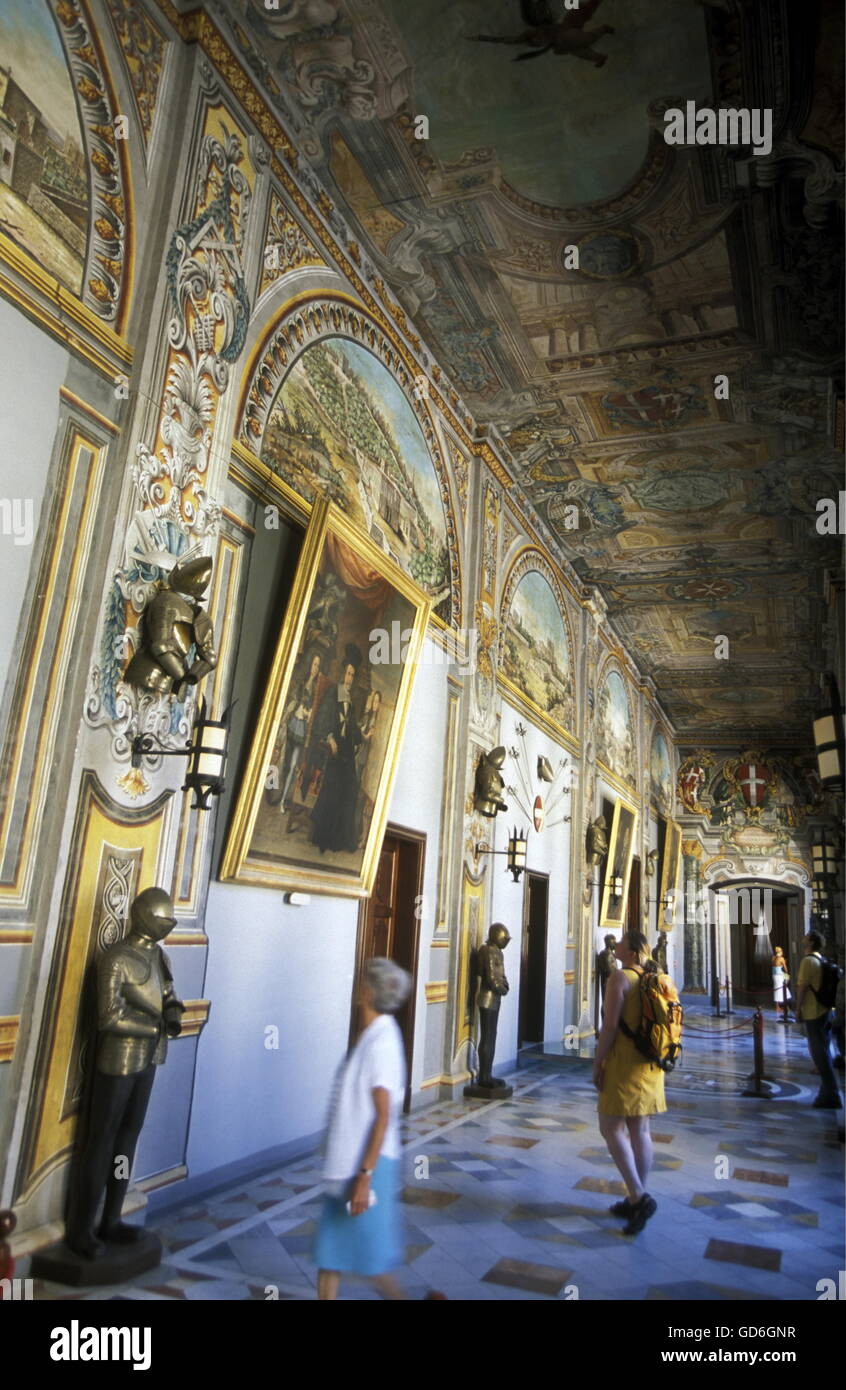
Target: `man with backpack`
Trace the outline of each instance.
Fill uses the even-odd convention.
[[[829,1049],[829,1015],[834,1002],[840,970],[834,963],[826,960],[822,954],[824,941],[819,932],[811,931],[806,936],[803,943],[804,957],[799,971],[796,1010],[798,1018],[804,1023],[810,1056],[819,1074],[820,1082],[819,1092],[812,1105],[816,1108],[841,1108],[841,1103]]]

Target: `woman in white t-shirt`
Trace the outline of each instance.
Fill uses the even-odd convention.
[[[392,1014],[402,1006],[410,991],[411,977],[387,958],[375,958],[366,963],[356,997],[361,1028],[358,1040],[342,1063],[335,1081],[325,1146],[324,1177],[327,1189],[317,1231],[314,1256],[318,1269],[318,1299],[336,1299],[341,1271],[372,1276],[386,1297],[394,1299],[405,1297],[389,1271],[401,1262],[399,1191],[400,1148],[398,1120],[407,1081],[403,1038]]]

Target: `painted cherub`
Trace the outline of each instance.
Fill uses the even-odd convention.
[[[550,51],[559,56],[573,56],[592,62],[599,68],[607,62],[607,54],[600,53],[593,48],[594,42],[606,34],[614,34],[613,26],[603,25],[587,30],[586,25],[603,0],[583,0],[578,9],[568,12],[558,21],[550,0],[520,0],[520,12],[525,27],[517,35],[497,36],[482,34],[469,36],[472,40],[513,45],[527,45],[530,51],[519,54],[513,61],[521,61],[542,56]]]

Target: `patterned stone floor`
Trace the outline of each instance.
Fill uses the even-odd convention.
[[[818,1282],[844,1268],[841,1111],[816,1111],[810,1104],[816,1089],[804,1040],[768,1019],[765,1049],[776,1096],[770,1100],[741,1098],[753,1057],[747,1010],[717,1022],[699,1002],[689,1009],[684,1061],[668,1085],[668,1112],[654,1121],[656,1163],[650,1186],[659,1211],[637,1238],[626,1238],[606,1207],[624,1189],[597,1133],[589,1061],[532,1064],[511,1077],[515,1095],[495,1105],[454,1099],[408,1117],[403,1124],[405,1267],[398,1273],[411,1299],[434,1287],[453,1300],[816,1300]],[[281,1167],[200,1202],[173,1209],[156,1223],[166,1247],[160,1268],[120,1289],[78,1291],[38,1282],[34,1293],[41,1299],[225,1300],[314,1299],[316,1273],[309,1254],[321,1196],[316,1155]],[[343,1282],[341,1296],[354,1301],[378,1297],[366,1280]]]

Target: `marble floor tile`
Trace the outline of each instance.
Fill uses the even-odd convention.
[[[719,1261],[778,1272],[781,1261],[781,1250],[749,1244],[745,1244],[712,1238],[709,1242],[704,1257]]]
[[[683,1069],[667,1078],[668,1109],[653,1134],[657,1150],[649,1187],[659,1207],[641,1234],[629,1239],[607,1206],[626,1191],[598,1134],[589,1062],[536,1060],[509,1077],[515,1095],[492,1108],[459,1097],[402,1120],[403,1183],[401,1211],[405,1265],[397,1273],[412,1300],[434,1287],[455,1301],[629,1300],[634,1301],[815,1301],[820,1279],[836,1277],[844,1262],[842,1148],[837,1139],[838,1115],[811,1109],[814,1088],[803,1040],[785,1037],[766,1055],[780,1098],[766,1103],[741,1098],[752,1059],[747,1030],[730,1035],[699,1000],[686,1000],[687,1015],[705,1035],[688,1038]],[[262,1300],[275,1287],[280,1301],[313,1301],[317,1274],[311,1259],[314,1223],[320,1209],[320,1158],[313,1153],[169,1210],[157,1225],[166,1246],[164,1265],[117,1289],[72,1290],[38,1281],[36,1297],[44,1299],[187,1301]],[[376,1301],[380,1297],[368,1281],[343,1278],[342,1301]],[[429,1159],[429,1177],[421,1178],[414,1165],[422,1154]]]

